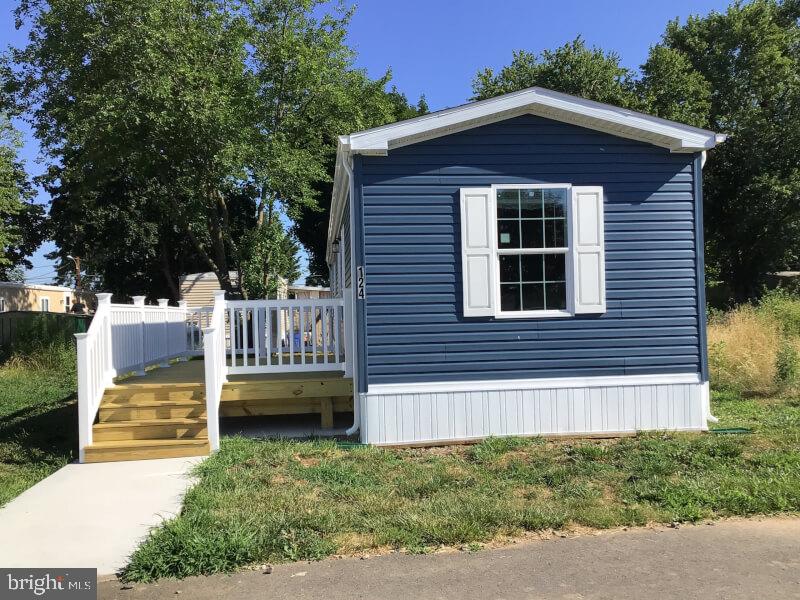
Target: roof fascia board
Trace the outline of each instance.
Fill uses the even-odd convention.
[[[437,137],[528,112],[568,122],[581,122],[585,127],[651,143],[665,147],[675,152],[695,152],[710,148],[720,141],[720,136],[712,132],[608,105],[538,88],[532,88],[523,91],[442,111],[402,122],[380,127],[346,136],[348,150],[354,153],[384,154],[391,148]]]
[[[335,166],[334,181],[330,216],[328,226],[326,253],[326,261],[329,265],[333,263],[333,254],[332,245],[338,234],[341,224],[345,202],[345,200],[349,194],[349,188],[350,182],[349,171],[345,164],[345,161],[352,161],[349,145],[343,138],[347,136],[342,136],[339,141]]]

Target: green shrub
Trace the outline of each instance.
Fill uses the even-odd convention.
[[[791,336],[800,336],[800,296],[792,293],[782,288],[777,288],[766,292],[762,297],[759,303],[758,311],[773,319],[779,324],[784,335]]]
[[[790,385],[794,383],[797,379],[798,372],[800,369],[800,357],[796,347],[791,344],[788,340],[784,339],[778,351],[776,359],[776,368],[778,381],[783,384]]]

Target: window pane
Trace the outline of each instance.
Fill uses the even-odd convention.
[[[557,248],[566,247],[565,229],[566,225],[565,220],[557,219],[545,220],[545,243],[547,248]]]
[[[544,256],[544,262],[545,278],[547,282],[560,281],[565,281],[565,254],[549,254]]]
[[[520,311],[520,284],[515,284],[511,285],[507,284],[503,284],[500,286],[501,306],[501,311]]]
[[[521,220],[522,234],[522,248],[543,248],[543,221],[539,220]]]
[[[542,190],[535,189],[537,190],[520,190],[521,218],[540,218],[543,216],[542,197]]]
[[[565,283],[546,283],[546,309],[551,310],[566,310],[566,288]]]
[[[497,214],[498,218],[519,218],[519,190],[498,190],[497,195]]]
[[[498,220],[498,248],[519,248],[519,220]]]
[[[544,255],[524,255],[520,257],[521,261],[521,281],[530,282],[539,282],[543,281],[543,265]]]
[[[544,297],[544,286],[541,284],[523,284],[522,288],[523,304],[523,310],[542,310],[545,308]]]
[[[562,188],[558,188],[554,189],[547,189],[543,190],[544,198],[544,211],[546,217],[564,217],[566,213],[566,189]]]
[[[505,282],[520,282],[520,270],[519,268],[520,256],[516,255],[500,255],[500,281]]]

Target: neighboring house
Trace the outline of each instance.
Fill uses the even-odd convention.
[[[345,316],[353,321],[355,410],[362,442],[378,444],[426,443],[475,439],[493,435],[607,434],[656,429],[703,430],[710,419],[703,274],[702,171],[706,151],[726,139],[722,135],[635,112],[539,88],[532,88],[339,138],[327,253],[333,289],[346,300]]]
[[[7,282],[0,282],[0,312],[13,311],[23,311],[56,312],[65,313],[70,311],[78,296],[75,290],[69,287],[50,285],[37,285],[25,283]]]
[[[220,290],[219,281],[213,272],[187,274],[181,277],[179,281],[181,300],[185,300],[188,306],[208,306],[213,304],[214,292]],[[278,292],[278,298],[326,298],[331,296],[330,288],[300,285],[288,285],[285,280],[281,279]],[[232,271],[228,274],[234,286],[238,281],[238,274]]]

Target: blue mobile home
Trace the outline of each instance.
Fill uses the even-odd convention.
[[[348,370],[355,380],[355,425],[363,442],[378,444],[418,444],[477,439],[492,435],[539,435],[610,434],[652,429],[703,430],[710,418],[705,332],[701,181],[705,153],[725,138],[712,132],[539,88],[531,89],[340,137],[327,250],[333,290],[345,298],[346,317],[352,321]]]

